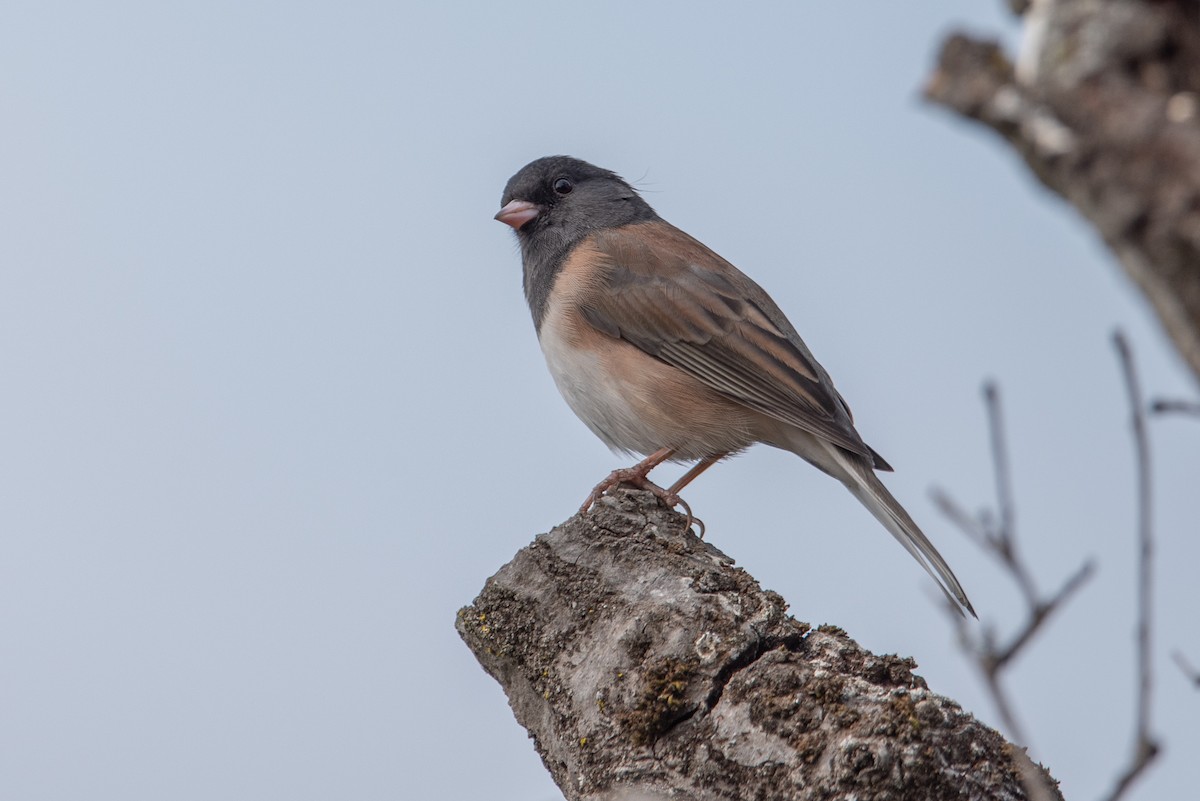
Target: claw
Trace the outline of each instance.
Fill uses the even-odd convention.
[[[635,467],[614,470],[607,478],[595,486],[579,510],[581,514],[587,511],[591,506],[595,504],[604,493],[620,484],[625,483],[650,492],[660,499],[670,508],[681,505],[687,510],[687,504],[676,495],[650,481],[642,471]]]
[[[689,505],[679,496],[667,489],[666,496],[657,496],[671,507],[672,503],[668,498],[674,498],[674,503],[682,507],[686,516],[685,525],[685,529],[690,529],[694,523],[699,529],[697,536],[703,540],[706,532],[706,527],[703,521],[694,515]]]
[[[691,528],[694,522],[700,528],[698,536],[702,539],[705,533],[705,524],[693,514],[689,504],[678,495],[650,481],[635,468],[622,468],[614,471],[594,488],[578,512],[583,515],[607,491],[623,483],[628,484],[651,493],[670,509],[681,507],[686,517],[685,528]]]
[[[703,539],[705,531],[704,523],[693,515],[689,505],[675,492],[688,482],[684,479],[674,485],[669,489],[665,489],[650,481],[647,476],[652,469],[670,457],[674,452],[664,447],[633,467],[614,470],[607,478],[595,486],[579,510],[579,515],[587,512],[600,498],[604,493],[622,483],[626,483],[652,493],[670,509],[681,506],[686,514],[686,527],[690,529],[693,523],[698,524],[700,531],[698,536]],[[721,457],[713,457],[704,461],[700,469],[693,468],[685,478],[689,481]]]

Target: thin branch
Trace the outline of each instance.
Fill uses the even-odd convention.
[[[1095,563],[1090,558],[1075,572],[1049,600],[1036,603],[1030,611],[1030,616],[1025,627],[1010,641],[1009,645],[995,653],[994,657],[997,670],[1002,668],[1017,655],[1050,616],[1095,573]]]
[[[1011,474],[1003,423],[1003,417],[998,388],[994,382],[987,382],[983,388],[988,417],[999,521],[998,526],[993,533],[1000,554],[1018,582],[1027,601],[1032,602],[1036,597],[1036,591],[1031,575],[1019,558],[1015,537],[1015,503],[1013,497]]]
[[[1122,332],[1118,331],[1114,333],[1114,343],[1119,355],[1127,387],[1131,409],[1131,427],[1134,435],[1137,470],[1138,535],[1138,620],[1137,629],[1139,685],[1137,730],[1139,739],[1149,739],[1152,674],[1151,622],[1153,577],[1152,572],[1153,538],[1151,466],[1143,403],[1137,372],[1127,340]]]
[[[1135,740],[1129,764],[1105,801],[1117,801],[1134,781],[1152,762],[1159,752],[1159,744],[1150,732],[1152,681],[1152,645],[1151,638],[1153,577],[1152,572],[1153,539],[1150,454],[1145,422],[1144,404],[1136,369],[1129,345],[1123,333],[1117,330],[1112,338],[1119,357],[1131,409],[1131,427],[1134,439],[1137,472],[1138,562],[1138,617],[1136,629],[1138,683]]]
[[[1196,402],[1174,399],[1167,399],[1159,398],[1151,402],[1150,407],[1150,411],[1155,414],[1179,414],[1190,415],[1200,417],[1200,402]]]
[[[972,634],[968,622],[946,598],[941,597],[949,618],[955,627],[961,647],[968,653],[976,656],[975,665],[979,670],[1002,723],[1014,742],[1025,747],[1013,749],[1012,753],[1020,774],[1022,784],[1030,801],[1053,801],[1062,797],[1052,789],[1052,780],[1044,770],[1039,767],[1027,753],[1028,741],[1017,719],[1009,696],[1000,679],[1001,670],[994,660],[990,660],[984,655],[994,648],[994,632],[990,627],[985,628],[981,638]]]
[[[1173,659],[1188,680],[1198,689],[1200,689],[1200,671],[1192,666],[1181,651],[1175,651],[1171,654]]]
[[[1015,526],[1015,513],[1010,469],[998,388],[994,382],[987,382],[983,388],[985,403],[987,408],[1000,522],[999,534],[1007,543],[1011,543]]]
[[[983,390],[988,422],[996,495],[997,513],[982,512],[977,518],[969,514],[945,492],[939,489],[933,490],[933,500],[943,514],[969,538],[999,562],[1019,588],[1027,609],[1027,616],[1022,626],[1001,645],[992,624],[985,624],[980,634],[976,634],[958,615],[951,615],[961,647],[972,659],[982,678],[1003,725],[1015,741],[1027,745],[1029,741],[1017,719],[1013,704],[1002,680],[1005,671],[1052,615],[1072,597],[1095,572],[1094,562],[1088,560],[1054,593],[1045,598],[1038,589],[1032,573],[1021,557],[1017,542],[1015,501],[999,391],[994,383],[988,381]],[[1032,801],[1045,801],[1056,796],[1047,777],[1023,751],[1018,761],[1025,789]]]
[[[939,510],[974,543],[985,550],[990,550],[988,532],[980,522],[965,511],[962,507],[940,488],[934,487],[931,491],[932,500]]]

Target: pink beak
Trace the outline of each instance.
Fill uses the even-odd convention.
[[[516,231],[539,214],[540,208],[535,204],[527,201],[517,200],[511,200],[493,218],[510,226]]]

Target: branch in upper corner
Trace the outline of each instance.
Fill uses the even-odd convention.
[[[1196,23],[1194,1],[1057,0],[1033,3],[1022,19],[1024,34],[1015,65],[998,44],[955,33],[943,42],[937,65],[923,90],[926,99],[995,131],[1012,146],[1042,183],[1073,205],[1089,220],[1156,311],[1158,319],[1195,376],[1200,378],[1200,244],[1200,28]]]

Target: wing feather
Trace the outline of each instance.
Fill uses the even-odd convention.
[[[597,233],[593,243],[604,257],[596,292],[590,292],[580,308],[584,316],[596,329],[621,338],[670,365],[684,371],[738,403],[823,438],[887,470],[886,463],[867,446],[855,430],[849,408],[782,312],[757,284],[699,242],[660,220]]]

